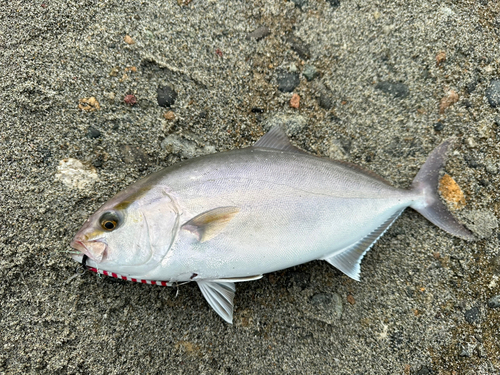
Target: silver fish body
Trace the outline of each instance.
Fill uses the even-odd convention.
[[[378,176],[352,164],[309,155],[292,146],[281,129],[275,128],[252,147],[195,158],[162,170],[136,183],[113,198],[92,215],[75,237],[71,245],[83,253],[73,258],[80,262],[85,254],[87,266],[135,279],[175,282],[196,281],[210,305],[228,322],[232,322],[234,282],[254,280],[264,274],[317,259],[324,259],[354,279],[359,280],[360,263],[363,256],[406,207],[412,207],[445,230],[464,239],[473,239],[472,234],[455,220],[440,201],[436,191],[439,175],[450,141],[444,143],[433,152],[409,190],[396,189]]]

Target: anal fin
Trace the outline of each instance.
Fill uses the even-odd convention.
[[[246,277],[238,277],[230,278],[214,279],[210,281],[214,282],[238,282],[242,282],[253,281],[261,279],[263,277],[262,273],[261,275],[250,276]]]
[[[350,246],[337,252],[333,255],[322,258],[348,276],[357,281],[360,281],[360,265],[363,258],[374,244],[396,220],[404,210],[403,208],[392,215],[385,222],[372,232],[357,242]]]
[[[197,283],[203,295],[211,307],[228,323],[232,324],[233,316],[233,300],[235,293],[235,286],[234,282],[218,281],[213,281],[199,280]]]

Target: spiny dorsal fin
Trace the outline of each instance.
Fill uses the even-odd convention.
[[[395,213],[376,229],[368,235],[359,241],[345,249],[331,256],[322,258],[348,276],[357,281],[359,281],[360,273],[360,265],[363,258],[373,245],[385,232],[399,216],[404,210],[403,208]]]
[[[291,144],[288,137],[283,129],[279,126],[275,126],[267,133],[254,144],[254,147],[264,148],[268,148],[278,150],[290,152],[302,153],[307,154],[307,153],[299,149]]]
[[[186,230],[196,235],[200,242],[204,242],[213,238],[225,228],[225,227],[239,211],[239,208],[234,206],[229,206],[225,207],[219,207],[202,213],[193,218],[181,226],[181,229]]]
[[[233,300],[235,293],[235,286],[233,282],[220,282],[208,280],[199,280],[197,283],[203,295],[211,307],[228,323],[232,324],[233,316]]]

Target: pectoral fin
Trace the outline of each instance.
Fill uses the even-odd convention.
[[[348,276],[357,281],[360,279],[360,265],[363,258],[373,245],[385,232],[399,216],[403,211],[404,209],[396,212],[380,226],[364,238],[352,245],[334,254],[334,255],[322,258]]]
[[[233,316],[233,300],[235,293],[235,284],[231,282],[207,281],[199,280],[197,283],[203,295],[211,307],[228,323],[232,324]]]
[[[211,239],[221,232],[239,211],[239,207],[230,206],[225,207],[220,207],[201,213],[181,226],[181,229],[186,230],[196,235],[200,242],[204,242]]]

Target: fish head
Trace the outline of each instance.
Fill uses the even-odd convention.
[[[140,277],[146,275],[151,270],[158,267],[173,243],[179,228],[179,215],[175,202],[170,195],[162,188],[138,189],[133,187],[127,191],[122,192],[107,202],[93,214],[87,220],[74,237],[70,245],[80,253],[72,255],[74,260],[88,266],[102,270]]]

